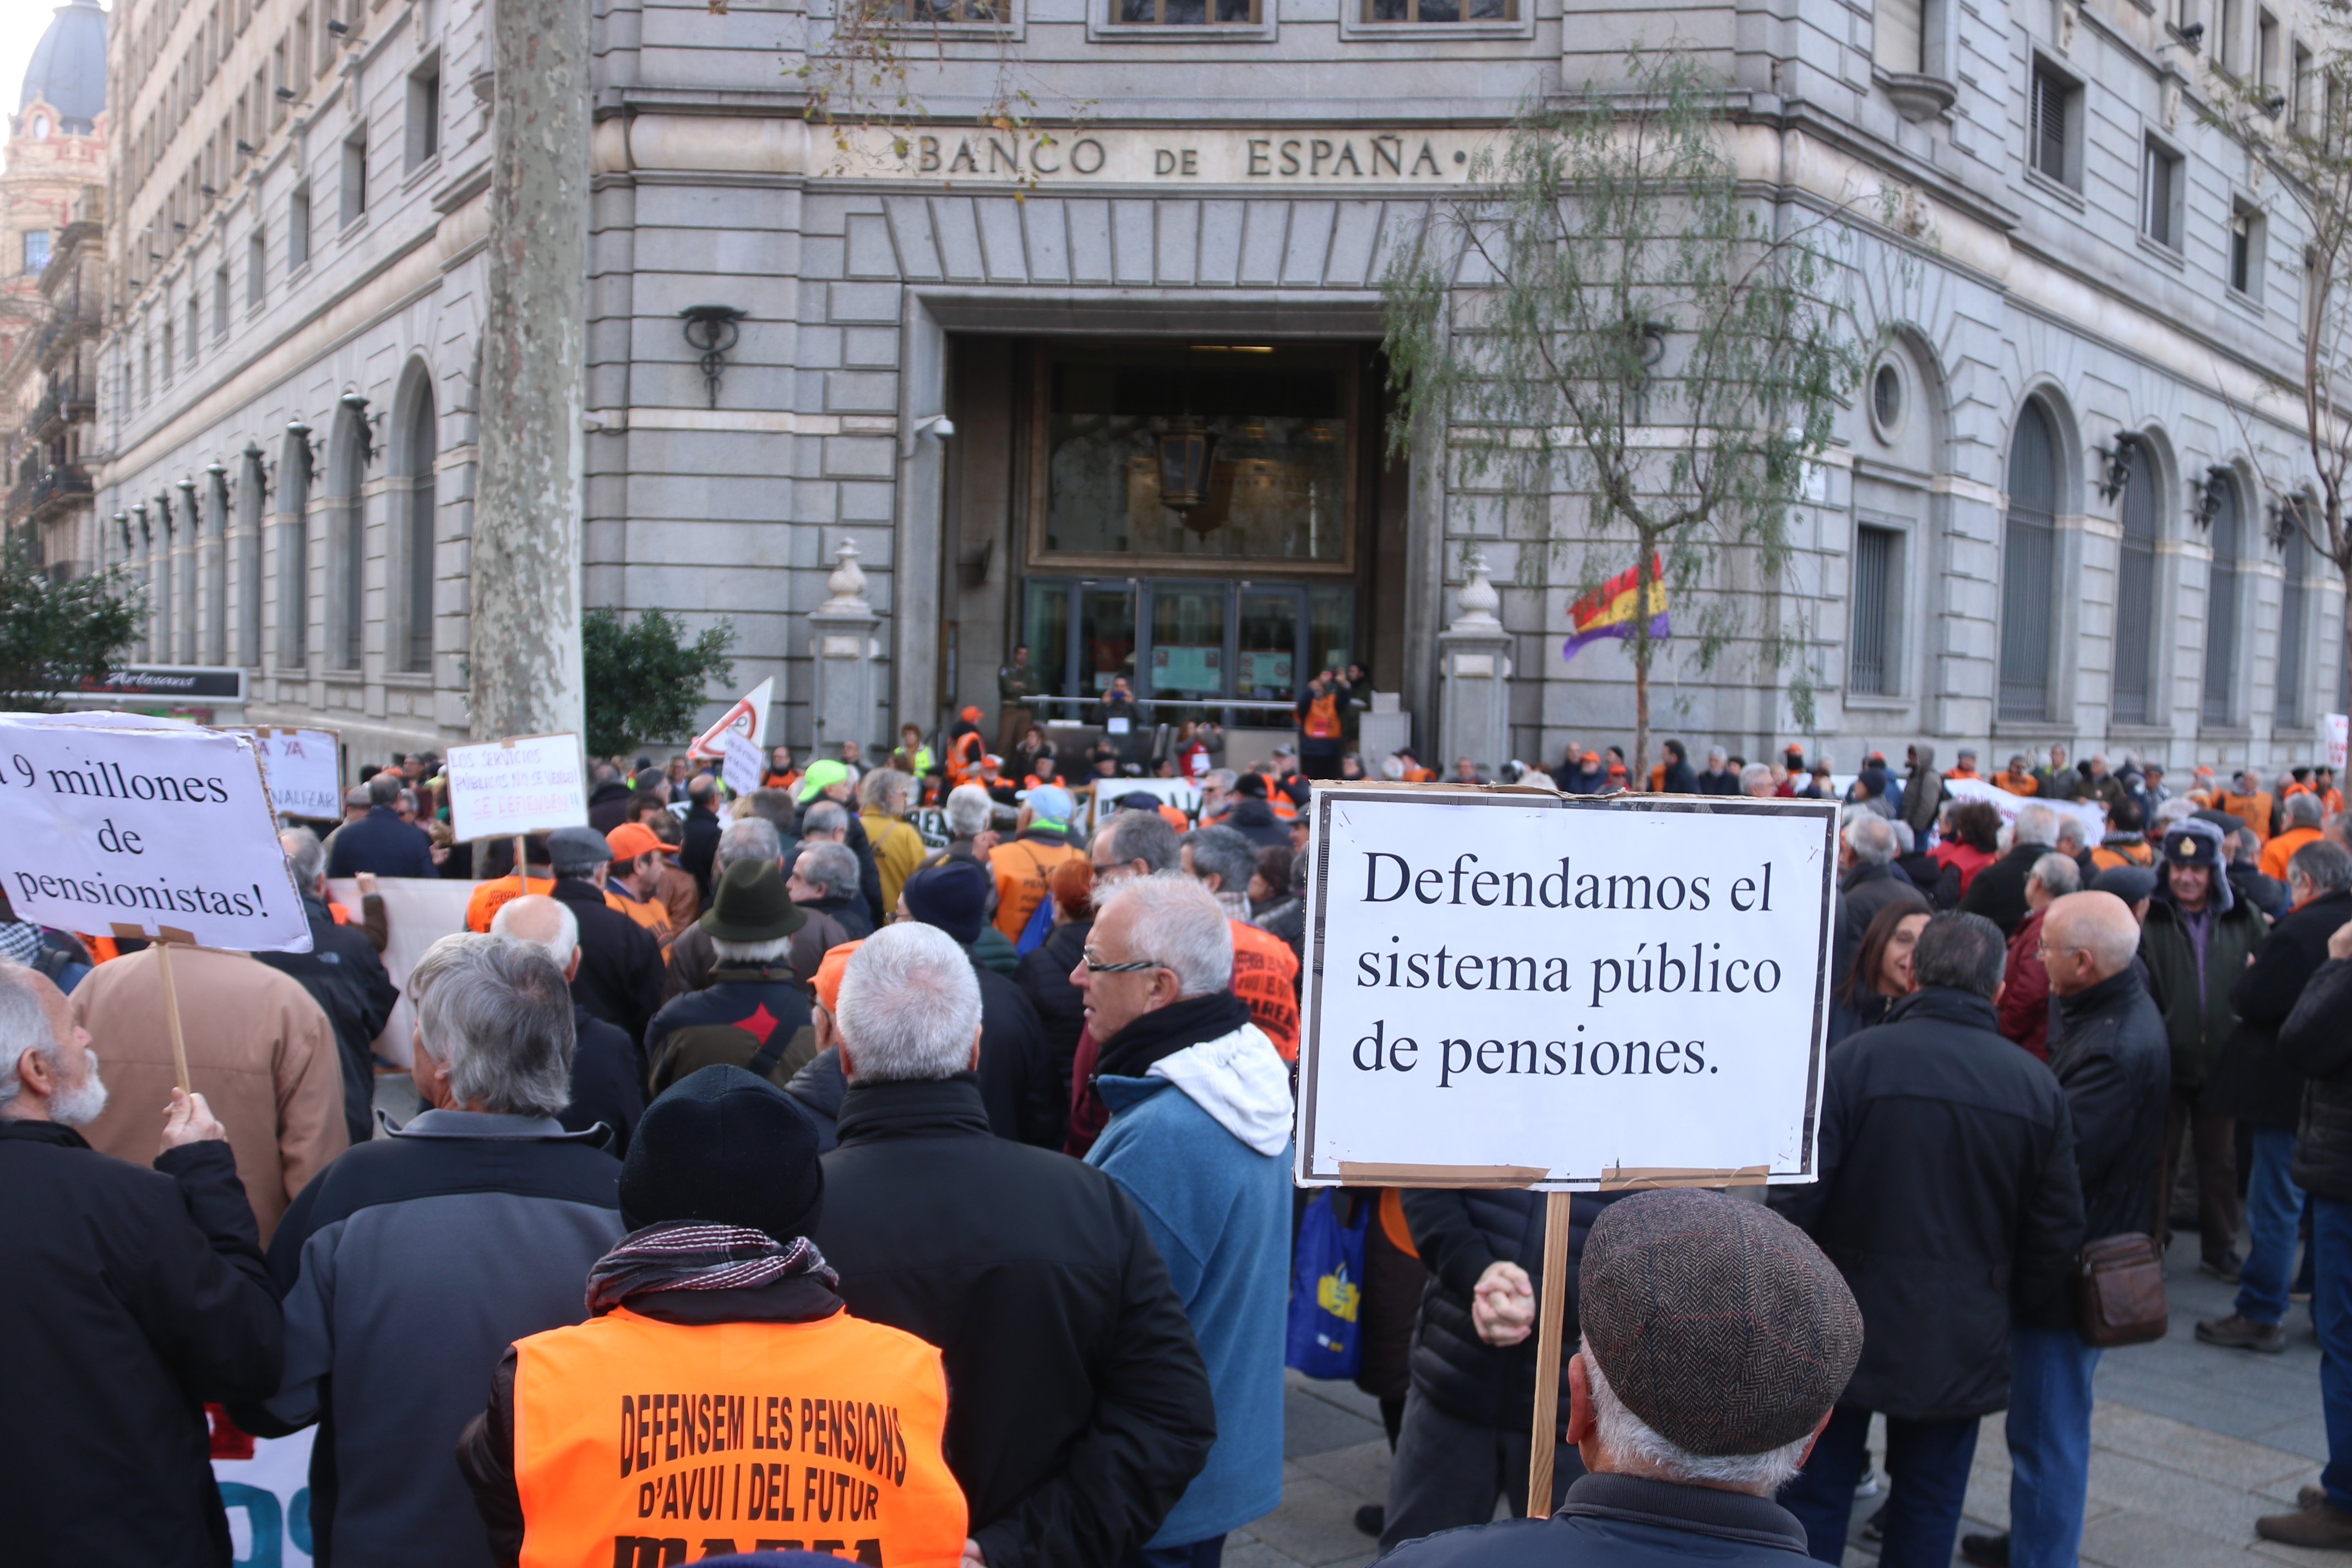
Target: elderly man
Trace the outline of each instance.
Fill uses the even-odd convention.
[[[919,785],[914,774],[890,767],[872,771],[859,782],[860,816],[871,845],[879,875],[882,901],[886,910],[894,908],[908,876],[922,863],[926,853],[920,834],[905,818],[919,801]]]
[[[2049,1060],[2050,991],[2049,977],[2039,956],[2042,920],[2056,900],[2081,890],[2082,878],[2076,861],[2060,851],[2052,851],[2036,860],[2026,884],[2029,914],[2008,942],[2004,981],[1997,1005],[2000,1033],[2040,1059]]]
[[[337,922],[328,907],[323,847],[309,828],[282,831],[278,837],[296,887],[301,889],[312,945],[309,953],[256,952],[257,961],[298,981],[324,1012],[334,1032],[341,1063],[344,1117],[349,1142],[362,1143],[373,1137],[373,1042],[382,1034],[399,997],[374,944],[361,928]]]
[[[2258,859],[2259,869],[2267,876],[2282,881],[2287,881],[2291,858],[2304,845],[2320,839],[2325,813],[2318,796],[2307,791],[2288,795],[2282,808],[2285,827],[2264,846]]]
[[[1811,1458],[1782,1500],[1803,1522],[1816,1560],[1841,1562],[1874,1413],[1886,1416],[1886,1470],[1894,1487],[1883,1521],[1882,1559],[1891,1565],[1945,1564],[1952,1554],[1980,1418],[2010,1403],[2009,1339],[2015,1305],[2065,1290],[2084,1229],[2083,1200],[2065,1099],[2052,1073],[1996,1033],[1993,1002],[2002,978],[2004,950],[2000,931],[1981,917],[1951,912],[1931,918],[1913,949],[1914,992],[1895,1004],[1881,1025],[1851,1037],[1828,1057],[1815,1184],[1778,1190],[1782,1209],[1837,1260],[1863,1310],[1867,1331],[1862,1361]]]
[[[907,883],[897,911],[898,921],[932,926],[948,935],[971,959],[982,999],[983,1035],[978,1081],[986,1112],[999,1136],[1045,1148],[1060,1148],[1066,1131],[1070,1066],[1056,1057],[1028,994],[1015,980],[989,963],[982,942],[997,936],[987,924],[986,907],[992,886],[986,870],[971,861],[951,861],[919,870]]]
[[[810,916],[791,897],[773,862],[748,858],[730,866],[720,878],[712,907],[698,923],[711,943],[715,962],[706,986],[667,1002],[648,1028],[645,1042],[647,1089],[655,1095],[708,1065],[736,1066],[782,1087],[818,1052],[808,990],[791,965],[791,942]]]
[[[2240,1262],[2234,1249],[2238,1218],[2234,1120],[2206,1089],[2224,1044],[2238,1025],[2231,990],[2264,942],[2268,923],[2262,912],[2236,896],[2221,867],[2221,832],[2213,824],[2192,817],[2168,828],[2161,842],[2158,883],[2143,929],[2140,950],[2171,1041],[2172,1093],[2160,1163],[2155,1179],[2153,1226],[2161,1246],[2170,1242],[2172,1179],[2185,1142],[2193,1148],[2203,1271],[2230,1283],[2239,1279]]]
[[[791,898],[815,915],[827,916],[850,942],[870,935],[875,928],[860,889],[860,871],[856,855],[844,844],[821,837],[803,840],[786,885]]]
[[[2169,1082],[2169,1053],[2163,1021],[2134,969],[2139,926],[2127,907],[2112,893],[2074,892],[2049,904],[2033,922],[2049,989],[2056,996],[2063,1026],[2049,1059],[2066,1102],[2084,1220],[2084,1241],[2145,1233],[2148,1227],[2148,1184],[2161,1142]],[[2006,1434],[2011,1466],[2010,1534],[1964,1538],[1963,1552],[1972,1562],[2024,1568],[2074,1568],[2084,1523],[2091,1440],[2093,1375],[2102,1352],[2081,1341],[2075,1301],[2063,1281],[2046,1280],[2041,1292],[2018,1295],[2010,1342],[2012,1379]]]
[[[569,1085],[569,1101],[556,1120],[568,1131],[583,1131],[601,1124],[613,1132],[612,1152],[623,1156],[646,1104],[646,1074],[638,1046],[615,1026],[589,1014],[575,999],[572,1007],[575,1042]],[[572,983],[581,964],[577,921],[570,909],[551,898],[530,894],[509,901],[491,921],[491,934],[535,946]]]
[[[582,1280],[624,1230],[618,1211],[619,1162],[601,1148],[602,1134],[567,1132],[555,1119],[566,1101],[574,1049],[573,1005],[562,973],[534,943],[463,932],[440,939],[420,958],[408,981],[417,1009],[413,1076],[426,1109],[392,1136],[355,1149],[303,1193],[271,1247],[270,1267],[287,1301],[287,1354],[283,1384],[264,1405],[234,1407],[240,1426],[268,1436],[319,1423],[310,1471],[313,1558],[343,1566],[432,1563],[441,1568],[488,1568],[493,1555],[459,1473],[446,1461],[511,1341],[583,1318]]]
[[[362,818],[347,822],[336,830],[327,874],[332,878],[348,878],[365,872],[385,877],[437,878],[431,840],[423,829],[402,820],[398,809],[404,787],[400,774],[385,772],[368,783],[369,809]]]
[[[1072,843],[1069,829],[1076,805],[1068,792],[1055,784],[1031,790],[1018,819],[1014,837],[989,850],[987,858],[998,900],[992,923],[1009,940],[1018,943],[1033,916],[1049,899],[1052,874],[1058,866],[1082,853]]]
[[[1084,958],[1070,978],[1086,992],[1087,1026],[1100,1045],[1096,1080],[1111,1117],[1086,1159],[1122,1186],[1140,1209],[1198,1339],[1214,1395],[1216,1440],[1204,1468],[1141,1550],[1158,1568],[1215,1568],[1224,1535],[1279,1504],[1283,1415],[1282,1370],[1290,1216],[1287,1168],[1292,1103],[1285,1065],[1230,988],[1234,952],[1229,921],[1211,893],[1189,878],[1160,876],[1127,879],[1105,895]]]
[[[1251,920],[1246,891],[1256,866],[1257,847],[1234,828],[1213,826],[1195,829],[1182,839],[1180,851],[1181,868],[1211,891],[1230,920],[1234,953],[1232,987],[1286,1061],[1296,1060],[1299,1038],[1298,958],[1280,938],[1257,927]]]
[[[1728,753],[1725,748],[1718,746],[1709,748],[1706,755],[1706,767],[1697,774],[1697,791],[1703,795],[1735,795],[1740,794],[1738,772],[1729,765]]]
[[[1749,763],[1740,770],[1738,794],[1749,798],[1769,799],[1777,797],[1779,790],[1769,764],[1759,763]],[[1570,793],[1591,793],[1574,788],[1572,781],[1562,780],[1562,787]],[[1597,763],[1597,755],[1587,752],[1586,756]]]
[[[772,821],[754,815],[739,819],[725,829],[714,863],[721,881],[727,869],[740,860],[761,860],[776,867],[782,875],[789,871],[779,832]],[[667,963],[670,994],[675,995],[706,986],[717,960],[710,938],[697,921],[685,928],[673,943]],[[789,951],[792,968],[804,982],[814,977],[825,950],[854,939],[833,917],[803,904],[804,922],[793,934]]]
[[[717,813],[719,782],[713,774],[702,773],[690,780],[687,788],[688,810],[684,820],[684,838],[679,856],[679,867],[695,879],[699,898],[707,904],[712,894],[713,865],[722,826]]]
[[[1832,984],[1841,984],[1852,966],[1869,925],[1881,910],[1894,904],[1925,912],[1931,909],[1927,898],[1894,863],[1897,841],[1887,819],[1863,810],[1848,809],[1840,836],[1840,894],[1833,945]]]
[[[799,819],[794,825],[795,835],[803,840],[834,834],[832,816],[819,809],[828,804],[844,808],[837,837],[857,859],[859,866],[859,890],[866,905],[870,925],[883,924],[888,910],[882,901],[879,869],[862,818],[854,814],[858,772],[850,763],[820,758],[805,773],[799,789]],[[845,754],[856,751],[855,742],[843,742]],[[826,826],[811,826],[812,814]]]
[[[948,1453],[971,1509],[971,1532],[988,1568],[1090,1568],[1132,1560],[1200,1469],[1216,1433],[1212,1393],[1194,1334],[1144,1218],[1118,1184],[1087,1164],[993,1135],[975,1070],[982,1053],[979,973],[950,935],[923,923],[899,923],[862,943],[845,969],[840,992],[839,1060],[849,1084],[838,1113],[839,1147],[824,1157],[826,1204],[812,1237],[841,1276],[841,1296],[856,1316],[905,1330],[942,1349],[951,1389]]]
[[[350,1143],[341,1057],[332,1022],[299,982],[241,952],[183,946],[173,949],[173,978],[191,1078],[225,1129],[265,1247],[295,1195]],[[165,1102],[178,1082],[155,947],[102,963],[77,987],[70,999],[73,1015],[110,1065],[114,1094],[110,1108],[89,1123],[85,1133],[92,1149],[142,1163],[153,1145],[153,1108]]]
[[[2031,769],[2028,757],[2022,752],[2011,754],[2004,770],[1995,772],[1989,781],[1997,788],[2021,797],[2032,797],[2040,793],[2040,782]]]
[[[2024,887],[2035,863],[2059,845],[2060,815],[2044,805],[2033,804],[2021,807],[2011,827],[2011,847],[2001,858],[1979,869],[1959,904],[1960,911],[1984,916],[2000,928],[2004,940],[2011,936],[2029,912]]]
[[[276,1387],[282,1360],[283,1321],[224,1130],[204,1100],[172,1090],[170,1110],[159,1118],[160,1096],[136,1108],[152,1156],[153,1169],[96,1153],[79,1134],[109,1100],[96,1058],[58,990],[34,971],[0,964],[0,1245],[11,1260],[9,1288],[0,1291],[0,1331],[11,1346],[10,1402],[19,1413],[0,1436],[0,1466],[8,1477],[12,1563],[221,1568],[232,1559],[230,1530],[210,1468],[204,1402],[257,1398]]]
[[[1574,1481],[1559,1513],[1462,1529],[1401,1547],[1386,1560],[1400,1568],[1620,1568],[1687,1561],[1729,1568],[1779,1568],[1801,1560],[1808,1542],[1799,1520],[1771,1499],[1805,1461],[1863,1348],[1863,1318],[1843,1279],[1814,1244],[1768,1210],[1702,1191],[1638,1193],[1612,1205],[1594,1223],[1577,1270],[1584,1340],[1563,1371],[1571,1412],[1566,1430],[1590,1472]],[[1721,1397],[1728,1387],[1743,1391],[1735,1406]],[[1704,1315],[1686,1310],[1693,1300],[1711,1303]]]
[[[660,942],[649,930],[607,902],[604,891],[610,871],[611,851],[607,838],[589,827],[560,827],[547,837],[554,884],[550,896],[572,910],[578,926],[581,963],[572,983],[572,994],[591,1015],[618,1027],[635,1042],[642,1042],[647,1026],[662,1003],[664,978]]]
[[[2327,941],[2352,918],[2352,854],[2326,840],[2308,840],[2296,849],[2285,868],[2294,903],[2231,986],[2231,1000],[2241,1024],[2224,1041],[2207,1091],[2213,1103],[2248,1129],[2252,1155],[2245,1191],[2247,1246],[2233,1313],[2197,1324],[2198,1339],[2210,1343],[2276,1354],[2285,1350],[2284,1321],[2305,1201],[2289,1175],[2296,1152],[2296,1128],[2304,1095],[2303,1077],[2280,1060],[2277,1034],[2327,955]]]

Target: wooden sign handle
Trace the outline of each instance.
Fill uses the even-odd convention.
[[[1565,1310],[1566,1277],[1570,1248],[1571,1193],[1555,1191],[1545,1194],[1545,1238],[1538,1300],[1538,1349],[1530,1443],[1528,1518],[1539,1520],[1549,1516],[1556,1447],[1560,1437],[1558,1406]]]
[[[172,943],[158,939],[154,943],[162,985],[168,1030],[179,1087],[184,1094],[193,1094],[193,1089],[170,954]]]
[[[513,845],[514,869],[518,881],[518,897],[528,892],[526,867],[526,837],[519,834],[514,837]]]

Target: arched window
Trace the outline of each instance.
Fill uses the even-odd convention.
[[[2303,660],[2306,630],[2307,606],[2305,580],[2309,569],[2310,550],[2305,532],[2307,502],[2300,496],[2285,500],[2287,531],[2284,552],[2284,575],[2273,715],[2275,726],[2284,728],[2301,723],[2304,680]]]
[[[2232,717],[2232,684],[2236,668],[2241,519],[2238,491],[2234,482],[2216,474],[2219,504],[2210,531],[2211,563],[2209,576],[2201,717],[2204,724],[2229,725]]]
[[[2046,414],[2037,403],[2027,403],[2021,411],[2008,467],[2009,508],[2004,529],[2002,612],[1999,677],[1999,712],[2005,719],[2042,720],[2049,716],[2051,626],[2053,600],[2058,489],[2058,444]]]
[[[435,469],[437,428],[434,396],[427,378],[419,374],[403,423],[407,432],[404,540],[406,658],[404,668],[416,672],[429,672],[433,667],[437,500]]]
[[[153,655],[160,663],[176,662],[174,631],[175,616],[173,546],[181,525],[174,517],[171,497],[160,491],[156,498],[156,535],[151,545],[151,587],[154,614]]]
[[[236,658],[240,664],[257,668],[262,661],[263,616],[262,610],[262,539],[265,478],[260,450],[248,445],[242,460],[236,493],[239,516],[238,563],[239,602],[239,629]]]
[[[364,501],[362,494],[368,435],[363,422],[347,410],[338,417],[331,462],[330,480],[335,536],[331,556],[334,599],[331,632],[335,668],[352,670],[362,667],[364,623]]]
[[[278,626],[278,666],[296,671],[307,668],[307,637],[309,619],[309,592],[308,505],[312,476],[310,447],[306,437],[289,434],[280,469],[280,536],[277,575]]]
[[[2126,447],[2128,476],[2121,508],[2122,537],[2120,545],[2115,618],[2113,699],[2115,721],[2128,725],[2152,722],[2150,694],[2154,641],[2156,571],[2160,481],[2152,452],[2146,441],[2135,441]]]

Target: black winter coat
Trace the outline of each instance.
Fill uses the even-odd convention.
[[[2283,1066],[2277,1052],[2278,1033],[2313,974],[2326,962],[2328,938],[2352,918],[2352,891],[2322,895],[2278,921],[2231,990],[2231,1003],[2240,1023],[2225,1041],[2209,1079],[2208,1089],[2213,1106],[2259,1128],[2291,1130],[2298,1124],[2303,1097],[2303,1077]]]
[[[2233,863],[2228,868],[2228,879],[2236,896],[2259,910],[2268,918],[2275,921],[2289,910],[2291,892],[2284,883],[2263,873],[2253,864]]]
[[[602,891],[591,881],[567,877],[557,879],[551,896],[572,910],[578,926],[580,967],[570,986],[574,1002],[592,1015],[620,1028],[642,1052],[646,1028],[662,1005],[666,982],[659,942],[650,931],[604,902]]]
[[[2329,959],[2313,975],[2278,1034],[2278,1054],[2283,1067],[2307,1079],[2292,1173],[2293,1181],[2312,1194],[2342,1202],[2352,1202],[2352,962]]]
[[[2030,912],[2024,889],[2033,864],[2045,855],[2053,852],[2050,846],[2015,845],[2004,856],[1984,867],[1973,878],[1958,906],[1962,912],[1982,915],[1999,926],[2004,938],[2013,936],[2017,927]]]
[[[2059,1027],[2052,1031],[2051,1068],[2066,1097],[2084,1215],[2084,1240],[2151,1230],[2150,1193],[2169,1100],[2171,1057],[2164,1022],[2136,964],[2081,993],[2057,999]],[[2071,1298],[2063,1292],[2042,1304],[2034,1320],[2054,1327],[2073,1323]]]
[[[704,1067],[721,1064],[740,1067],[782,1087],[816,1054],[810,993],[783,957],[770,964],[723,962],[710,972],[710,984],[667,1002],[647,1029],[645,1044],[646,1092],[656,1097],[672,1084]]]
[[[839,1047],[829,1046],[794,1075],[785,1089],[818,1127],[820,1152],[830,1151],[838,1144],[837,1121],[848,1085],[839,1063]]]
[[[1560,1510],[1546,1520],[1516,1519],[1444,1531],[1400,1545],[1383,1563],[1396,1568],[1682,1568],[1696,1562],[1717,1568],[1801,1568],[1810,1561],[1803,1528],[1793,1515],[1770,1500],[1709,1488],[1681,1485],[1622,1473],[1582,1475],[1570,1487]]]
[[[226,1142],[200,1142],[164,1152],[151,1171],[94,1152],[75,1131],[48,1121],[0,1118],[0,1256],[7,1257],[10,1288],[0,1291],[0,1333],[14,1347],[9,1420],[0,1426],[0,1463],[11,1504],[8,1562],[22,1568],[89,1568],[99,1563],[155,1568],[228,1568],[232,1536],[210,1467],[205,1403],[261,1398],[276,1391],[283,1365],[283,1318],[259,1247],[257,1229]]]
[[[607,1147],[616,1157],[625,1157],[629,1141],[646,1106],[645,1080],[640,1068],[636,1046],[617,1027],[594,1017],[574,1003],[575,1047],[570,1082],[570,1101],[557,1119],[566,1131],[583,1131],[602,1122],[614,1136]]]
[[[335,830],[326,874],[339,879],[367,872],[383,877],[429,879],[440,874],[431,858],[431,840],[424,829],[401,820],[396,811],[389,805],[373,805],[364,816],[347,822]]]
[[[683,837],[679,856],[680,868],[695,878],[701,905],[709,908],[716,877],[715,856],[724,829],[717,815],[699,804],[690,805],[683,820]]]
[[[1071,1092],[1074,1055],[1085,1025],[1083,994],[1067,978],[1081,958],[1093,921],[1089,919],[1055,925],[1037,948],[1021,957],[1015,978],[1037,1016],[1049,1053],[1056,1064],[1066,1104]]]
[[[974,960],[971,964],[982,1001],[982,1037],[978,1082],[991,1123],[1000,1136],[1043,1148],[1059,1150],[1066,1135],[1070,1101],[1066,1082],[1067,1061],[1057,1067],[1039,1016],[1022,989],[1013,979]]]
[[[366,1142],[373,1135],[373,1042],[383,1031],[400,995],[373,945],[360,927],[337,924],[324,902],[307,895],[302,899],[313,944],[310,953],[255,952],[256,960],[296,979],[320,1005],[335,1031],[342,1069],[347,1131],[352,1143]]]
[[[2084,1230],[2082,1197],[2065,1098],[2048,1068],[1998,1034],[1990,1000],[1948,988],[1925,988],[1900,1001],[1881,1026],[1856,1035],[1829,1057],[1818,1143],[1818,1183],[1776,1190],[1776,1204],[1811,1235],[1845,1277],[1865,1320],[1863,1357],[1841,1403],[1913,1420],[1970,1419],[2007,1406],[2010,1325],[2019,1303],[2044,1302],[2064,1289]]]
[[[1407,1224],[1423,1262],[1430,1271],[1411,1363],[1412,1385],[1441,1411],[1460,1420],[1510,1432],[1528,1432],[1532,1415],[1537,1338],[1533,1333],[1515,1346],[1496,1347],[1478,1338],[1470,1311],[1475,1286],[1488,1267],[1498,1260],[1519,1264],[1536,1288],[1540,1310],[1545,1212],[1544,1194],[1520,1190],[1405,1190],[1402,1200]],[[1573,1195],[1564,1343],[1578,1336],[1576,1263],[1591,1224],[1612,1198],[1579,1193]],[[1564,1378],[1559,1391],[1559,1421],[1567,1423],[1570,1393]]]
[[[1211,1387],[1192,1329],[1139,1211],[1112,1181],[1084,1163],[994,1137],[972,1074],[940,1080],[852,1086],[841,1104],[839,1147],[824,1156],[825,1205],[813,1238],[835,1270],[850,1312],[912,1332],[941,1349],[951,1390],[945,1451],[971,1508],[971,1531],[992,1568],[1087,1568],[1116,1563],[1148,1541],[1207,1459],[1216,1425]]]

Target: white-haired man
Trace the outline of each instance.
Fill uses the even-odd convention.
[[[646,1104],[645,1065],[637,1046],[621,1029],[589,1014],[575,999],[572,1005],[575,1041],[566,1105],[556,1118],[567,1131],[584,1131],[601,1123],[612,1131],[611,1152],[622,1158]],[[491,921],[491,934],[537,947],[572,983],[581,964],[577,920],[568,907],[544,895],[526,895],[504,903]]]
[[[1231,988],[1234,942],[1226,916],[1211,891],[1189,877],[1159,874],[1125,879],[1107,895],[1072,982],[1085,991],[1088,1028],[1099,1044],[1095,1080],[1111,1116],[1086,1159],[1124,1187],[1140,1208],[1197,1335],[1214,1394],[1217,1437],[1206,1465],[1139,1554],[1150,1568],[1215,1568],[1225,1534],[1279,1504],[1282,1443],[1282,1370],[1290,1210],[1286,1169],[1292,1107],[1286,1068]]]
[[[9,1479],[11,1563],[131,1563],[213,1568],[231,1558],[229,1526],[210,1469],[204,1402],[255,1398],[275,1387],[282,1357],[282,1318],[225,1131],[203,1100],[173,1090],[152,1170],[93,1151],[79,1134],[109,1099],[86,1033],[74,1025],[64,996],[43,975],[0,964],[0,1247],[10,1260],[8,1289],[0,1291],[0,1332],[11,1347],[10,1401],[20,1415],[0,1426],[0,1465]],[[153,1150],[157,1104],[139,1108]]]
[[[1142,1215],[1112,1179],[1068,1157],[992,1135],[977,1079],[982,1003],[973,966],[961,945],[935,925],[902,921],[862,942],[844,971],[838,1000],[839,1061],[849,1085],[838,1112],[839,1146],[824,1157],[825,1207],[813,1237],[840,1277],[840,1292],[853,1315],[908,1331],[941,1348],[951,1389],[947,1450],[971,1507],[971,1532],[986,1568],[1083,1568],[1117,1563],[1148,1542],[1208,1456],[1216,1428],[1210,1387],[1193,1332]]]
[[[1999,927],[2005,940],[2012,936],[2030,911],[2026,898],[2026,882],[2041,856],[2055,848],[2059,836],[2059,814],[2044,805],[2032,803],[2019,811],[2011,826],[2010,847],[2006,854],[1977,873],[1959,906],[1962,911],[1984,916]]]
[[[413,1075],[426,1109],[391,1136],[352,1149],[300,1194],[271,1244],[270,1268],[286,1299],[287,1350],[283,1384],[266,1403],[233,1407],[241,1426],[268,1436],[319,1423],[311,1466],[312,1556],[322,1563],[432,1563],[442,1568],[491,1568],[492,1552],[464,1479],[449,1457],[511,1341],[582,1320],[586,1273],[621,1235],[618,1161],[602,1148],[602,1132],[570,1133],[555,1120],[565,1105],[574,1049],[573,1005],[563,973],[537,944],[470,931],[439,939],[408,976],[417,1011]]]

